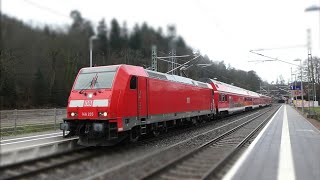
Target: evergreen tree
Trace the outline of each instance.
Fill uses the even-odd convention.
[[[129,41],[128,37],[128,33],[127,24],[126,22],[123,22],[123,25],[121,29],[121,36],[123,43],[122,41],[122,45],[125,49],[128,48],[128,39]]]
[[[37,71],[35,74],[35,76],[33,84],[33,97],[32,97],[34,105],[37,106],[42,106],[46,104],[48,99],[47,87],[48,87],[43,75],[39,67]]]
[[[11,108],[29,107],[32,105],[41,107],[46,105],[57,106],[66,106],[68,96],[76,75],[80,68],[85,67],[89,65],[89,38],[94,34],[91,23],[82,16],[80,12],[75,10],[70,13],[72,20],[70,27],[53,28],[48,25],[43,28],[36,28],[15,19],[3,15],[1,25],[4,48],[0,50],[0,94],[2,103],[0,107]],[[167,56],[170,38],[166,37],[163,33],[160,27],[156,31],[145,23],[141,25],[136,24],[132,30],[128,30],[125,22],[120,28],[116,19],[112,20],[109,30],[103,18],[99,23],[97,29],[98,40],[94,40],[93,58],[94,64],[101,65],[117,64],[124,63],[142,66],[150,66],[150,61],[151,45],[156,43],[159,56]],[[226,67],[225,62],[214,62],[211,67],[201,68],[194,66],[186,71],[186,75],[191,78],[200,78],[204,77],[217,78],[221,81],[228,83],[233,83],[238,86],[255,91],[259,85],[260,78],[253,72],[248,72],[235,69],[230,66]],[[177,36],[176,41],[177,55],[192,54],[192,50],[183,39],[182,37]],[[162,72],[167,72],[167,62],[158,61],[158,70]],[[319,81],[319,63],[315,61],[314,65],[316,81]],[[212,62],[206,55],[199,63],[208,64]],[[185,62],[185,59],[178,59],[178,63]]]
[[[91,23],[91,22],[84,19],[81,14],[78,10],[74,10],[70,13],[70,17],[73,19],[73,23],[72,24],[69,32],[72,33],[80,34],[85,37],[87,38],[92,36],[94,33]]]
[[[97,29],[97,34],[99,42],[99,43],[98,47],[97,47],[100,51],[101,52],[106,54],[108,47],[107,29],[107,27],[105,23],[105,21],[103,18],[99,23]]]
[[[141,48],[142,42],[142,37],[139,26],[137,23],[134,27],[133,33],[132,34],[129,39],[129,47],[132,49],[137,50]]]
[[[120,27],[116,19],[113,19],[111,22],[110,40],[110,45],[112,49],[119,49],[117,50],[121,49],[122,45],[122,40],[120,36]]]

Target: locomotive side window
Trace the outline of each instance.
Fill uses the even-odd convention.
[[[221,94],[219,96],[219,101],[223,102],[227,100],[226,97],[227,99],[227,95]]]
[[[137,77],[136,76],[132,76],[130,82],[130,89],[136,89],[137,87]]]

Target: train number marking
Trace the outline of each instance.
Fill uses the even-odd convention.
[[[82,116],[86,116],[90,117],[94,116],[94,113],[92,112],[82,112]]]
[[[86,107],[92,107],[93,103],[93,100],[85,100],[83,106]]]

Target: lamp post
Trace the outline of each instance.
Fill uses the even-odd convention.
[[[263,60],[263,62],[268,61],[278,61],[289,64],[297,66],[301,68],[301,89],[302,105],[302,113],[304,113],[304,99],[303,94],[304,96],[303,91],[303,80],[302,82],[303,78],[302,70],[303,68],[301,62],[301,61],[303,61],[298,59],[293,61],[300,61],[300,65],[299,65],[289,62],[276,58],[275,58],[268,56],[265,55],[260,53],[255,52],[255,50],[250,50],[249,52],[254,54],[268,58],[271,58],[267,60]],[[250,62],[252,62],[251,60]]]
[[[295,88],[297,86],[297,82],[296,75],[298,74],[294,74],[295,76]],[[295,99],[297,102],[297,95],[295,93]],[[297,108],[297,107],[296,106],[296,108]]]
[[[291,102],[290,105],[293,105],[291,104],[295,105],[294,104],[293,101],[294,103],[293,99],[294,101],[294,95],[292,95],[292,90],[295,90],[296,86],[293,86],[293,80],[292,75],[294,75],[292,72],[292,67],[290,68],[291,72],[291,77],[290,75],[291,81],[291,87],[290,85],[291,89],[290,87],[291,91],[290,98]],[[294,89],[292,88],[295,87]]]
[[[305,12],[308,12],[319,11],[319,39],[320,37],[320,6],[314,5],[312,5],[305,9]],[[314,95],[313,99],[314,97],[313,101],[317,100],[316,99],[316,93],[315,82],[313,82],[313,89]],[[319,47],[320,45],[320,38],[319,40]],[[314,105],[314,102],[313,103]]]
[[[303,67],[302,69],[302,63],[301,65],[302,60],[300,59],[295,60],[293,61],[300,61],[300,66],[299,66],[301,69],[301,90],[300,88],[301,92],[302,106],[302,113],[304,113],[304,100],[303,85],[302,71]]]
[[[315,11],[319,11],[320,9],[320,7],[315,5],[311,5],[313,6],[309,6],[309,7],[305,9],[305,12]]]
[[[292,90],[295,90],[292,99],[293,97],[293,104],[295,108],[297,108],[296,105],[296,99],[297,101],[296,93],[296,85],[297,87],[296,80],[296,73],[293,74],[292,72],[291,75],[292,77],[294,74],[294,83],[293,85],[293,80],[291,81],[292,83],[292,87],[295,87],[294,89],[292,88]]]
[[[90,67],[92,67],[92,54],[93,44],[93,40],[98,39],[98,37],[94,35],[90,37],[89,40],[90,55]]]
[[[314,5],[311,6],[305,9],[305,12],[308,12],[319,11],[319,37],[320,35],[320,6]],[[320,40],[319,38],[319,42],[320,43]],[[319,43],[319,46],[320,46],[320,44]]]
[[[316,92],[316,83],[315,81],[313,85],[315,86],[313,86],[315,94],[314,95],[314,101],[317,101],[317,99],[316,95],[317,97]]]

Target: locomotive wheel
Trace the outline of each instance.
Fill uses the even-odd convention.
[[[152,133],[154,137],[158,137],[160,135],[160,131],[157,129],[158,130],[153,130]]]
[[[192,118],[192,120],[191,121],[194,126],[197,126],[198,125],[198,121],[197,118]]]
[[[138,128],[134,127],[136,128],[132,128],[130,132],[130,136],[129,139],[130,137],[130,142],[137,142],[140,136],[140,132]]]

